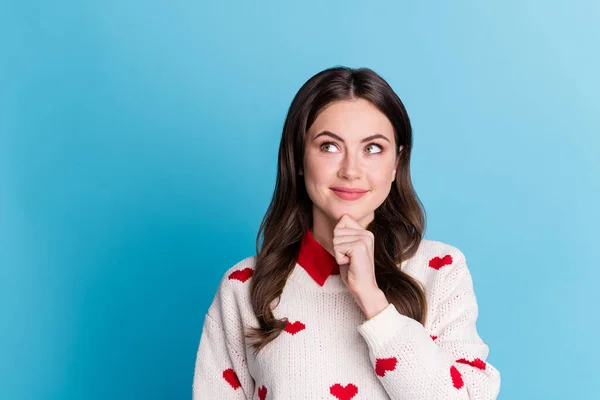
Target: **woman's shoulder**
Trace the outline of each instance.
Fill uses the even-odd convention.
[[[422,239],[415,254],[409,260],[425,259],[429,259],[438,257],[442,258],[446,256],[451,256],[445,260],[450,262],[450,259],[462,261],[465,257],[461,250],[455,246],[445,242],[428,239]],[[433,265],[437,264],[434,260]]]
[[[244,284],[248,282],[252,278],[254,271],[255,267],[256,255],[251,255],[253,256],[248,256],[238,261],[226,270],[221,279],[221,283],[222,285],[227,283],[237,285],[238,282]]]
[[[462,251],[455,246],[441,241],[426,239],[422,239],[414,255],[402,262],[401,269],[419,281],[426,287],[456,278],[461,274],[468,273],[465,256]]]
[[[253,276],[256,256],[252,255],[244,258],[236,262],[223,273],[216,291],[213,302],[209,309],[209,314],[216,314],[223,310],[227,310],[228,313],[245,313],[250,311],[250,283]]]

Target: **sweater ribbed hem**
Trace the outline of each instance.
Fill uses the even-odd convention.
[[[376,315],[362,324],[358,326],[358,330],[365,340],[370,349],[376,351],[387,346],[390,340],[397,339],[399,334],[410,326],[413,322],[418,323],[410,318],[399,313],[391,302],[386,308]]]

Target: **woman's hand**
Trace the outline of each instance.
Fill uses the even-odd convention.
[[[333,230],[333,245],[334,255],[340,267],[340,274],[343,281],[351,292],[368,319],[373,317],[389,305],[384,293],[378,287],[375,276],[374,257],[374,237],[372,232],[362,228],[359,223],[347,215],[344,215]]]

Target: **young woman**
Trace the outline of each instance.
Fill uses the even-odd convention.
[[[272,200],[258,232],[255,255],[241,260],[226,272],[206,316],[197,355],[193,385],[193,400],[208,399],[496,399],[500,385],[500,372],[487,362],[488,347],[477,334],[478,307],[465,257],[457,248],[442,242],[422,239],[426,223],[423,208],[412,186],[410,175],[412,129],[404,105],[385,80],[371,70],[336,67],[319,72],[305,83],[294,98],[287,115],[280,144],[276,185]]]

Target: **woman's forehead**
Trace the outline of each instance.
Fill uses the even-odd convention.
[[[331,132],[347,141],[361,141],[364,137],[376,134],[380,134],[387,137],[389,140],[393,139],[394,130],[392,125],[387,116],[383,113],[374,105],[368,101],[363,99],[353,99],[333,102],[324,108],[319,114],[308,131],[309,139],[323,131],[327,131]]]

